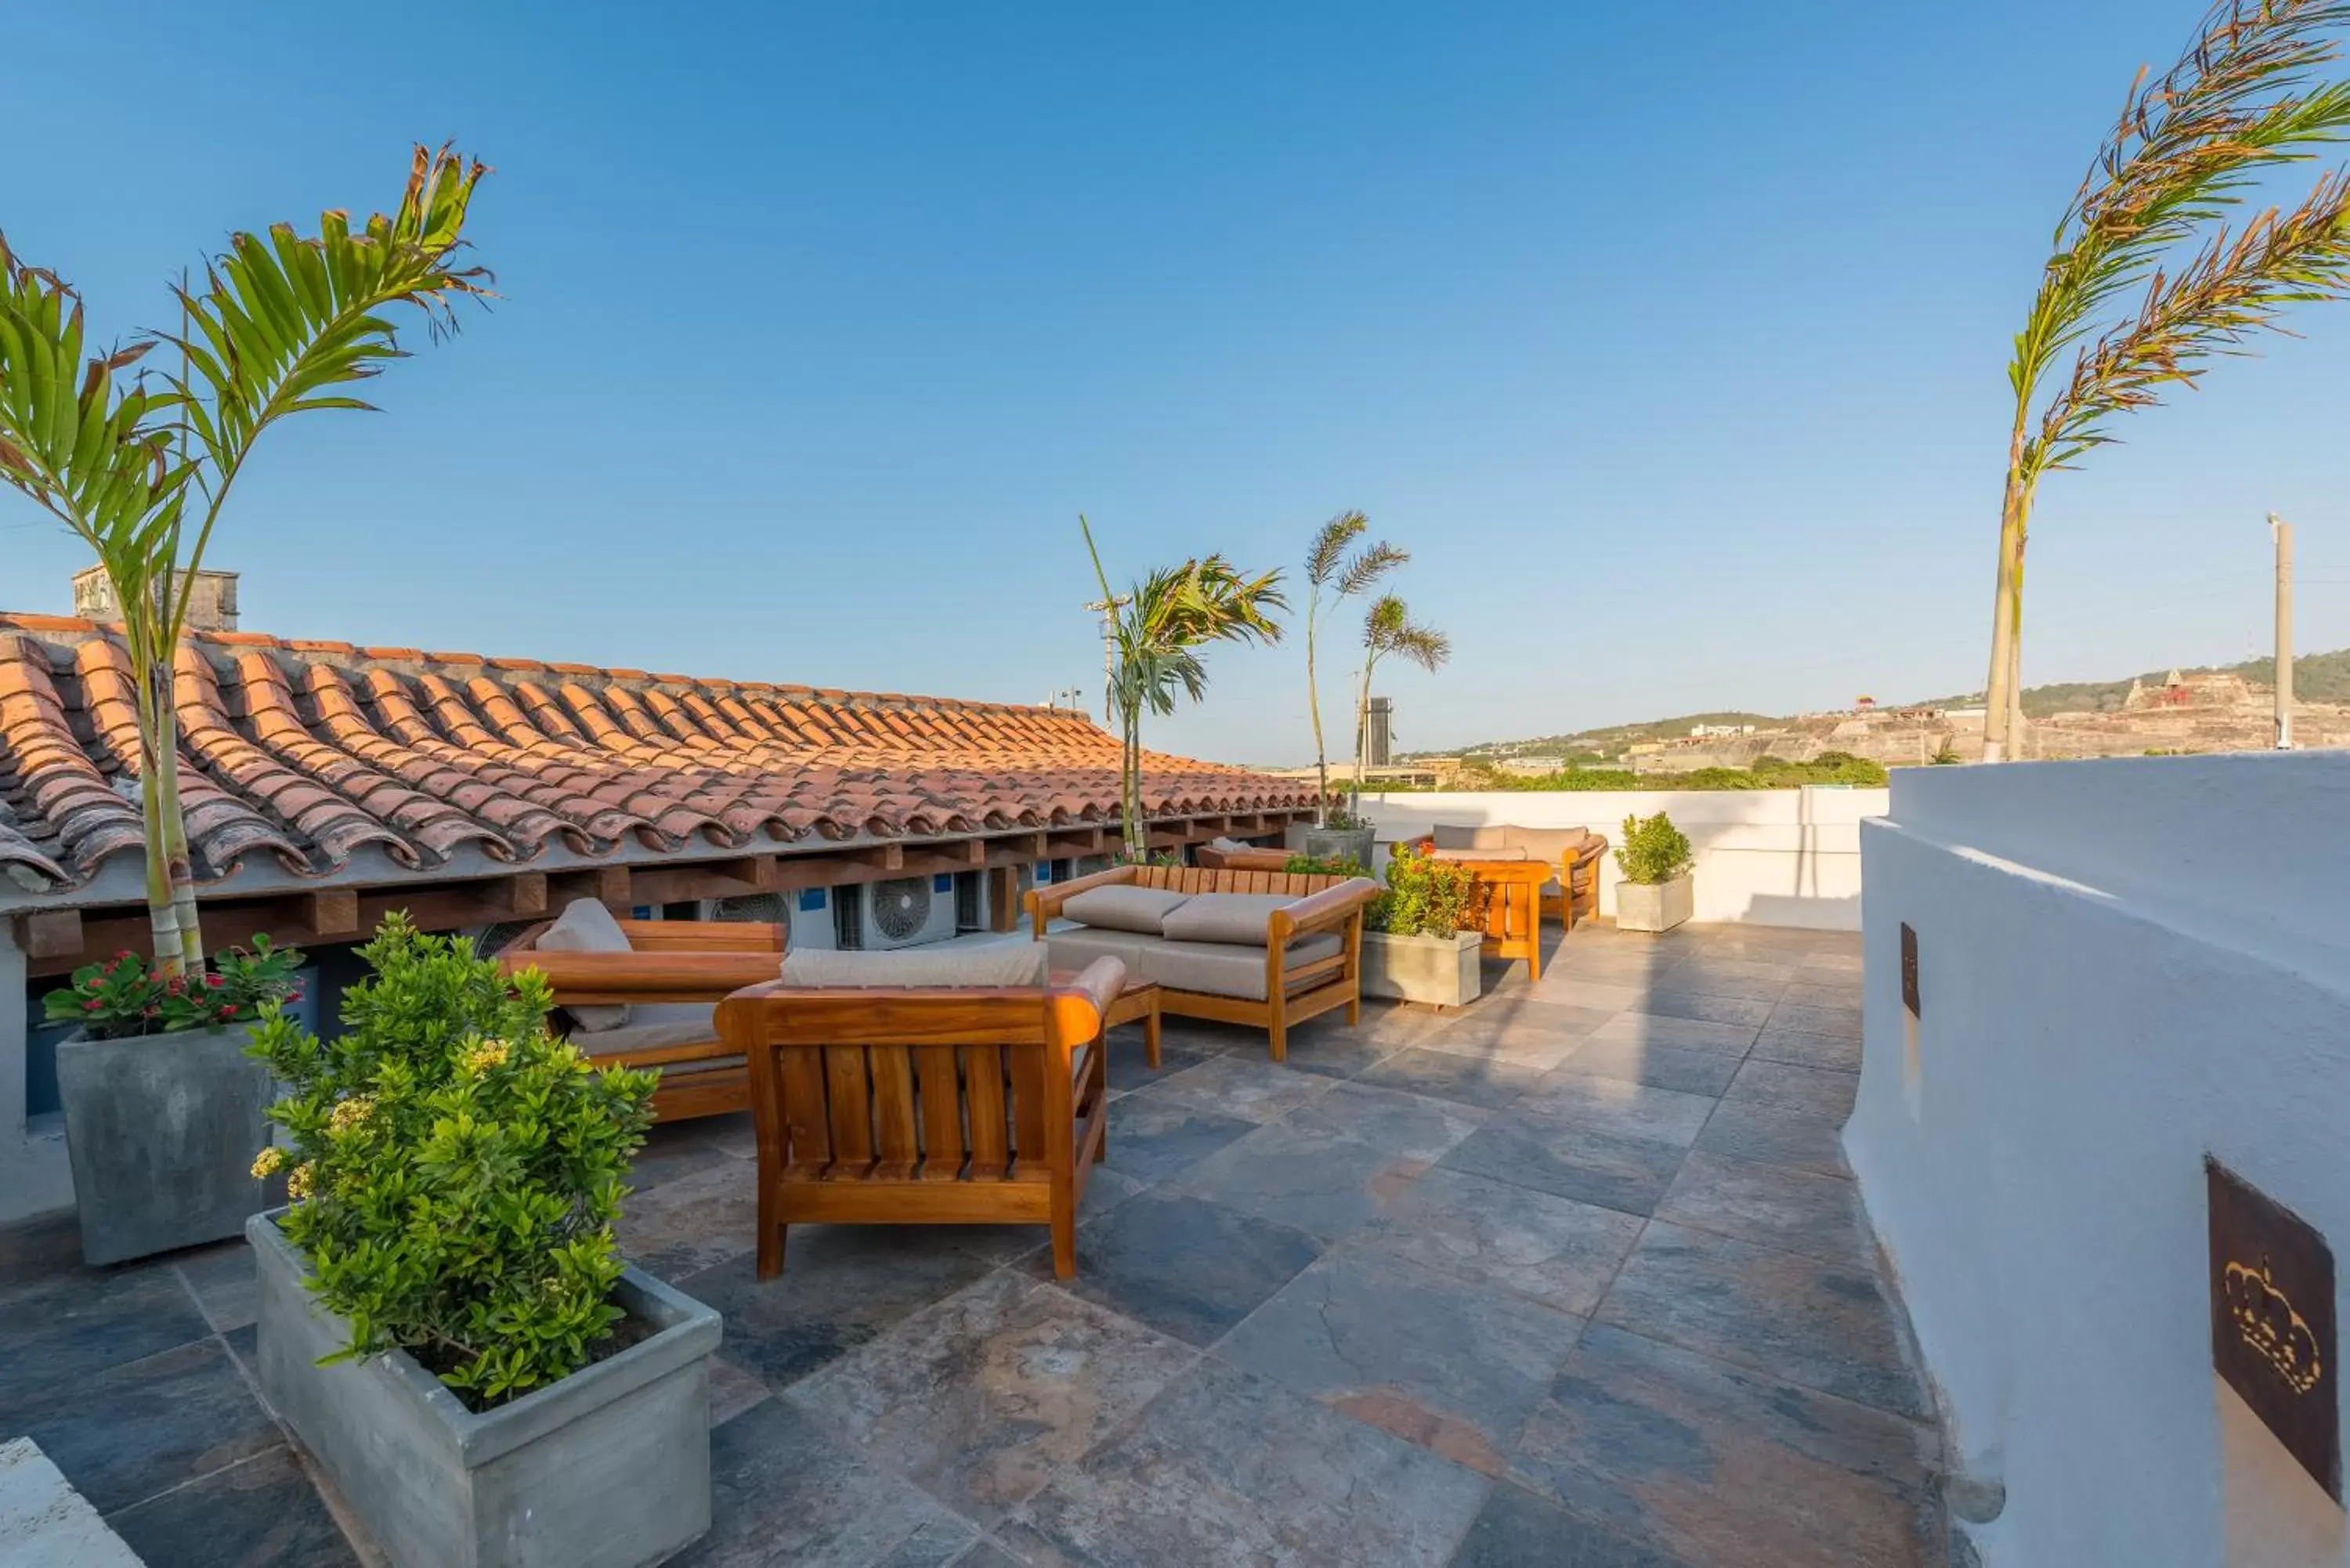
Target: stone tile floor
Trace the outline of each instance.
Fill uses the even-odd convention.
[[[783,1281],[754,1281],[748,1119],[658,1128],[622,1228],[628,1252],[725,1314],[712,1402],[715,1528],[680,1561],[710,1568],[1001,1568],[1007,1564],[1571,1564],[1577,1568],[1909,1568],[1945,1561],[1931,1416],[1837,1143],[1860,1056],[1857,940],[1776,929],[1691,927],[1660,939],[1587,927],[1561,940],[1540,982],[1489,966],[1489,996],[1455,1016],[1375,1005],[1355,1030],[1333,1017],[1303,1028],[1279,1067],[1250,1032],[1170,1021],[1165,1067],[1151,1073],[1128,1031],[1114,1038],[1109,1158],[1088,1191],[1077,1278],[1055,1283],[1036,1229],[795,1229]],[[81,1269],[69,1224],[0,1232],[0,1438],[29,1434],[152,1568],[368,1563],[252,1391],[252,1272],[241,1242],[112,1272]]]

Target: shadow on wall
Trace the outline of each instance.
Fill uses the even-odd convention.
[[[1862,928],[1861,894],[1830,898],[1755,893],[1751,898],[1742,920],[1749,923],[1839,931],[1859,931]]]

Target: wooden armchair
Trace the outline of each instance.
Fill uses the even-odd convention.
[[[719,1005],[716,1022],[726,1049],[748,1058],[758,1147],[757,1276],[780,1274],[791,1223],[1049,1223],[1056,1276],[1075,1274],[1076,1214],[1092,1167],[1106,1150],[1105,1016],[1125,981],[1120,964],[1102,959],[1074,980],[1039,987],[812,989],[770,981],[741,991]]]
[[[541,950],[536,945],[553,921],[535,925],[497,957],[508,975],[534,968],[546,976],[558,1007],[629,1007],[631,1020],[615,1029],[570,1031],[574,1043],[599,1064],[660,1069],[663,1077],[651,1103],[657,1120],[674,1120],[734,1112],[750,1107],[750,1077],[740,1053],[720,1041],[713,1023],[715,1004],[742,988],[776,978],[786,939],[783,926],[761,923],[619,920],[632,950],[623,953]]]
[[[1061,954],[1065,947],[1086,958],[1099,950],[1120,956],[1139,978],[1159,985],[1161,1012],[1264,1028],[1274,1061],[1285,1060],[1287,1027],[1343,1006],[1350,1026],[1360,1019],[1360,944],[1365,909],[1383,890],[1369,879],[1273,871],[1124,866],[1031,891],[1025,898],[1036,940],[1051,940],[1056,967],[1070,967]],[[1228,946],[1219,941],[1173,940],[1118,930],[1050,933],[1047,929],[1069,899],[1089,889],[1122,884],[1188,895],[1220,893],[1277,895],[1291,901],[1265,917],[1263,966],[1235,983],[1231,971],[1250,967],[1245,948],[1218,955],[1201,950]]]

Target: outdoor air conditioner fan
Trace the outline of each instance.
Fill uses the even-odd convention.
[[[791,901],[787,895],[777,893],[763,893],[704,901],[701,916],[704,920],[787,925],[791,917]]]
[[[868,904],[874,928],[891,943],[906,943],[919,937],[931,921],[932,898],[931,882],[928,877],[910,877],[886,880],[869,886]]]

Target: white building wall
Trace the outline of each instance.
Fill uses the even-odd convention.
[[[12,939],[11,922],[0,917],[0,1225],[69,1204],[72,1187],[61,1118],[54,1115],[26,1121],[26,961]]]
[[[1986,1567],[2282,1568],[2347,1563],[2340,1511],[2266,1434],[2212,1372],[2204,1160],[2208,1152],[2315,1225],[2341,1250],[2350,1227],[2350,757],[2305,754],[2107,761],[1897,773],[1889,817],[1864,827],[1866,1056],[1846,1147],[1952,1427],[1953,1462],[1975,1479],[2005,1486],[2005,1511],[1972,1532]],[[1900,925],[1918,933],[1921,1012],[1913,1035],[1900,998]]]
[[[1362,807],[1381,843],[1427,835],[1436,824],[1504,824],[1544,828],[1575,826],[1598,832],[1620,846],[1624,817],[1666,812],[1691,841],[1696,856],[1696,919],[1838,929],[1860,929],[1861,863],[1859,823],[1887,809],[1885,789],[1810,788],[1780,791],[1497,792],[1402,793],[1363,796]],[[1612,917],[1619,876],[1612,853],[1602,860],[1601,911]]]

